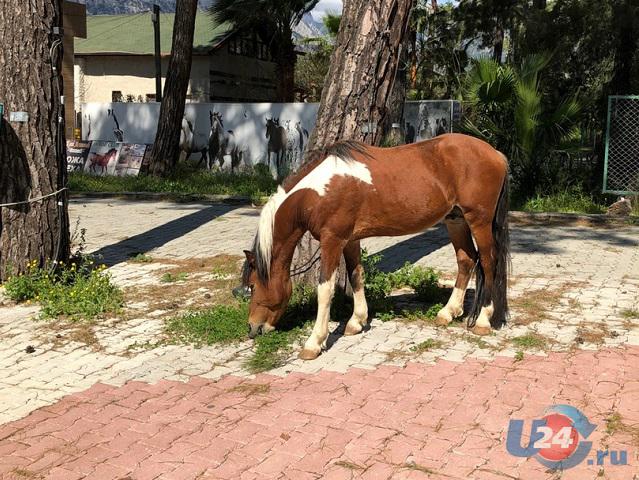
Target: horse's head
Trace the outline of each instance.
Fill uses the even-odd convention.
[[[211,121],[211,130],[220,129],[224,128],[224,123],[222,120],[222,115],[218,112],[210,112],[209,110],[209,117]]]
[[[265,118],[266,124],[266,139],[270,138],[271,134],[273,133],[273,129],[274,129],[276,125],[273,118]]]
[[[253,338],[259,334],[267,333],[275,329],[276,325],[286,309],[292,293],[292,283],[289,275],[272,271],[268,278],[263,278],[257,271],[255,254],[251,251],[245,250],[246,260],[243,271],[243,286],[250,288],[251,294],[249,309],[249,337]]]

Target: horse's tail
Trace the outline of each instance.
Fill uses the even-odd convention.
[[[510,242],[508,221],[509,189],[508,171],[504,179],[492,223],[492,230],[496,253],[495,260],[493,289],[492,294],[493,312],[491,323],[494,328],[498,328],[505,324],[508,318],[508,305],[507,298],[508,278],[510,267]],[[482,307],[488,303],[486,296],[484,272],[479,260],[476,267],[476,293],[469,319],[469,326],[473,326],[480,313]]]

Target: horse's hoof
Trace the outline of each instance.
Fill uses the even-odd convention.
[[[485,336],[490,334],[492,330],[491,327],[487,327],[476,325],[472,328],[471,332],[477,335],[481,336]]]
[[[304,360],[313,360],[317,358],[320,354],[320,351],[315,352],[315,351],[307,349],[304,349],[299,353],[298,358]]]
[[[438,326],[446,326],[450,324],[453,319],[450,313],[446,310],[441,310],[437,315],[435,320],[435,324]]]
[[[354,326],[349,322],[346,326],[344,331],[344,335],[347,336],[358,335],[356,334],[362,333],[361,332],[363,328],[360,324],[358,324]]]

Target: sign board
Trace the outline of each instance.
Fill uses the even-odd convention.
[[[29,116],[27,112],[10,112],[9,122],[25,123],[28,122]]]
[[[91,142],[71,141],[67,141],[67,171],[69,172],[82,171],[91,147]]]
[[[122,145],[118,159],[115,168],[115,176],[137,176],[140,172],[147,147],[146,144],[128,144],[126,143]]]

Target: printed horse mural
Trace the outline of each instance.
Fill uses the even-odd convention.
[[[182,120],[179,147],[181,151],[180,156],[180,161],[183,161],[189,158],[192,153],[200,153],[201,157],[198,166],[205,162],[207,169],[211,169],[210,162],[210,156],[208,150],[208,146],[201,138],[197,138],[194,130],[193,123],[184,116]]]
[[[508,165],[505,156],[482,140],[461,134],[446,134],[428,141],[391,148],[379,148],[356,142],[340,142],[321,152],[316,152],[301,170],[288,178],[262,210],[252,250],[247,250],[242,283],[251,290],[248,322],[250,337],[273,330],[286,308],[292,292],[290,266],[298,242],[307,230],[320,242],[320,276],[317,317],[312,333],[300,354],[301,359],[314,359],[319,355],[327,340],[330,306],[334,293],[337,267],[343,254],[353,293],[354,311],[345,328],[344,335],[358,334],[368,322],[368,310],[364,290],[363,269],[360,257],[360,240],[374,236],[396,236],[418,233],[443,220],[457,256],[458,274],[449,302],[438,312],[436,322],[444,326],[463,314],[464,297],[472,272],[476,271],[476,287],[474,303],[469,316],[468,325],[476,335],[486,335],[506,321],[508,309],[506,294],[509,263],[508,202]]]
[[[231,156],[231,172],[241,164],[243,157],[243,153],[237,144],[233,130],[225,131],[221,114],[218,112],[209,111],[209,115],[211,128],[209,136],[209,149],[211,157],[218,160],[221,169],[224,165],[226,155]]]
[[[117,153],[117,149],[112,148],[104,154],[99,154],[95,153],[91,159],[90,170],[91,172],[96,173],[98,168],[100,169],[99,174],[102,175],[106,172],[109,164],[113,159]]]
[[[285,158],[287,141],[286,129],[279,124],[279,118],[266,118],[266,138],[268,139],[267,156],[267,163],[270,169],[271,165],[271,153],[275,153],[275,164],[277,177],[280,178],[283,171],[284,162]]]

